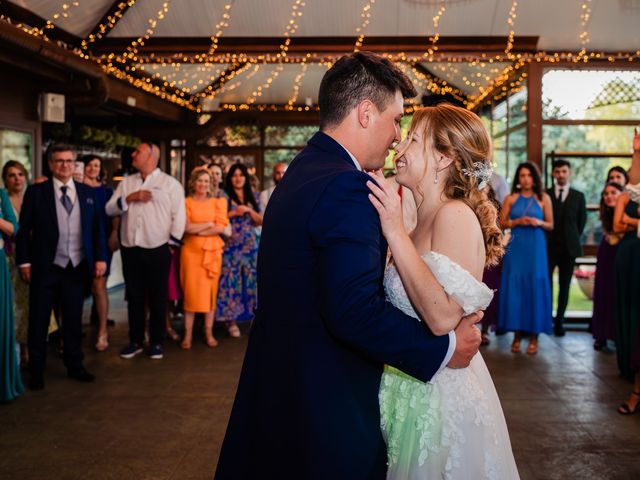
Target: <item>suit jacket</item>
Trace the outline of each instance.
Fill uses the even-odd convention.
[[[265,214],[258,261],[258,304],[235,400],[216,473],[216,479],[384,479],[386,474],[386,449],[380,430],[378,392],[384,363],[392,365],[423,381],[428,381],[439,369],[449,346],[448,336],[434,337],[424,323],[405,315],[385,301],[382,283],[387,250],[377,213],[368,199],[367,175],[357,170],[347,152],[329,136],[319,132],[312,137],[307,146],[294,160],[270,199]]]
[[[555,196],[554,188],[549,188],[546,193],[551,197],[554,216],[554,227],[553,231],[547,233],[547,243],[549,255],[555,251],[558,244],[563,244],[568,255],[575,258],[582,255],[582,246],[580,241],[580,237],[584,229],[586,222],[586,202],[583,193],[577,190],[570,188],[566,198],[562,206],[563,212],[563,221],[559,220],[559,213],[561,206]]]
[[[29,263],[32,269],[32,278],[37,279],[47,274],[52,267],[55,258],[59,233],[55,202],[58,201],[55,196],[53,182],[49,181],[29,186],[25,193],[19,221],[19,228],[16,240],[16,261],[18,265]],[[74,182],[77,195],[76,200],[80,208],[83,250],[88,269],[88,274],[93,275],[96,261],[105,261],[107,253],[106,240],[104,230],[104,215],[99,209],[96,199],[94,189],[83,184]]]

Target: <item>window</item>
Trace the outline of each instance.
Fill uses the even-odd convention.
[[[571,119],[575,120],[588,119],[640,119],[640,71],[608,70],[563,70],[549,69],[544,72],[542,82],[543,119]]]
[[[14,160],[22,163],[25,167],[29,175],[29,179],[33,180],[32,163],[34,155],[33,146],[33,137],[32,133],[7,129],[0,129],[0,169],[8,160]]]

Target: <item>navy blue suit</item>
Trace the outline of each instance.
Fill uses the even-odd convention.
[[[16,240],[16,260],[18,265],[31,264],[29,327],[29,339],[30,369],[32,374],[41,375],[45,367],[47,331],[53,306],[58,303],[62,315],[65,365],[70,369],[80,368],[82,364],[81,335],[81,322],[84,294],[89,291],[96,261],[106,261],[107,250],[104,229],[104,218],[98,207],[94,190],[86,185],[75,182],[76,200],[80,210],[84,259],[77,267],[62,268],[54,265],[59,234],[53,183],[49,181],[29,186],[25,193],[19,221],[20,226]]]
[[[258,260],[258,309],[251,333],[235,400],[216,473],[216,479],[384,479],[386,472],[386,449],[380,430],[378,391],[384,364],[390,364],[425,382],[438,371],[449,346],[448,336],[434,337],[424,323],[405,315],[385,301],[382,282],[387,249],[377,213],[368,200],[367,175],[357,170],[346,150],[326,134],[318,132],[293,162],[271,197],[265,214]]]

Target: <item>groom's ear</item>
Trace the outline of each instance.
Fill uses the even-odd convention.
[[[373,114],[374,107],[373,103],[369,100],[365,99],[357,105],[357,116],[359,124],[363,128],[367,128],[371,122],[371,118]]]

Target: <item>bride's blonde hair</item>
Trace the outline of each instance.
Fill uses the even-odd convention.
[[[431,148],[452,160],[445,181],[443,192],[447,198],[461,200],[474,211],[480,223],[483,235],[486,253],[486,265],[495,265],[504,253],[502,242],[502,233],[497,223],[497,210],[484,191],[488,186],[481,190],[479,186],[482,180],[475,176],[466,174],[463,170],[477,171],[477,161],[489,167],[491,162],[491,143],[487,130],[478,116],[469,110],[445,103],[435,106],[422,108],[414,113],[411,126],[411,132],[420,129],[425,140],[425,148]]]

